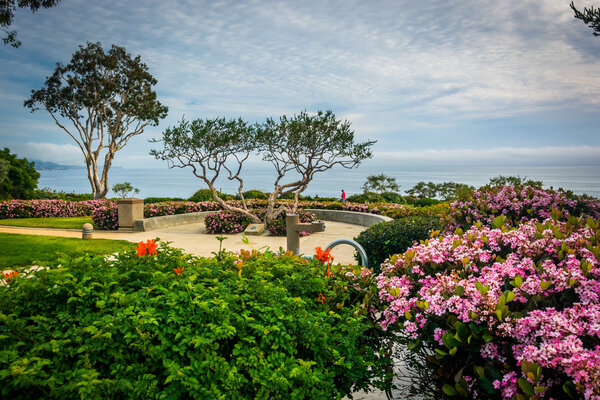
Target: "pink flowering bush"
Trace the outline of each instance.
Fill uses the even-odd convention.
[[[220,209],[218,203],[211,201],[198,202],[182,201],[167,201],[169,202],[164,202],[149,204],[145,204],[144,209],[144,217],[149,218],[159,216],[171,215],[189,213],[207,211],[216,211]]]
[[[542,222],[531,221],[510,229],[505,227],[503,217],[494,221],[495,228],[478,223],[467,231],[429,239],[382,264],[383,273],[376,278],[381,315],[380,324],[383,329],[394,332],[408,344],[408,348],[420,354],[424,364],[429,367],[438,388],[437,398],[504,399],[600,399],[600,222],[591,218],[568,217],[567,222],[549,218]]]
[[[213,213],[206,216],[205,220],[206,232],[210,234],[231,233],[238,233],[243,232],[251,221],[251,218],[239,213],[234,213],[226,211],[222,211]]]
[[[286,226],[285,215],[282,213],[275,219],[268,224],[267,228],[272,236],[286,236]],[[317,217],[312,213],[302,210],[298,210],[298,214],[300,223],[309,223],[317,220]],[[300,236],[307,236],[311,234],[308,232],[299,232]]]
[[[110,200],[93,200],[79,201],[57,200],[11,200],[0,202],[0,219],[25,218],[62,217],[87,216],[92,215],[93,210],[99,207],[104,206],[111,202]]]
[[[447,222],[451,230],[457,227],[465,228],[479,222],[489,226],[494,218],[504,215],[509,223],[514,226],[519,223],[535,219],[541,221],[551,217],[552,209],[559,210],[563,217],[568,215],[575,216],[591,216],[596,219],[600,218],[600,201],[590,197],[573,195],[562,191],[544,190],[529,186],[524,187],[502,186],[489,187],[485,186],[472,193],[471,197],[465,201],[457,201],[451,204]]]
[[[113,202],[107,202],[105,206],[102,206],[95,209],[92,214],[92,219],[97,227],[104,230],[118,230],[118,207],[117,203]]]

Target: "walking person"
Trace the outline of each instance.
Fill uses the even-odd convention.
[[[342,188],[341,201],[344,202],[346,201],[346,194],[344,190]]]

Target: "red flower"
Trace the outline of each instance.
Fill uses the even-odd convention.
[[[173,270],[177,276],[178,275],[179,275],[184,271],[185,267],[181,267],[177,268],[174,268]]]
[[[19,275],[19,272],[14,270],[13,271],[7,272],[3,272],[4,276],[5,276],[4,280],[6,283],[10,283],[11,280]]]
[[[316,247],[316,256],[317,260],[323,264],[330,262],[334,259],[333,258],[330,253],[332,249],[328,249],[325,251],[322,250],[321,247]]]

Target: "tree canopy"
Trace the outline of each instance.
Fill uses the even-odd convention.
[[[61,0],[2,0],[0,3],[0,29],[5,35],[2,39],[5,45],[9,45],[15,47],[19,47],[22,43],[16,38],[17,32],[14,30],[10,31],[9,28],[13,22],[15,11],[19,8],[29,8],[33,13],[41,8],[50,8],[56,5]]]
[[[363,192],[374,192],[378,193],[389,192],[397,192],[401,186],[396,182],[396,178],[388,176],[384,174],[380,174],[378,175],[369,175],[366,179],[366,181],[363,186]]]
[[[16,154],[11,154],[9,148],[4,148],[0,153],[0,165],[4,168],[3,178],[0,172],[0,198],[5,199],[27,199],[31,198],[33,191],[37,188],[38,180],[40,176],[39,172],[35,168],[35,164],[29,161],[25,158],[18,158]]]
[[[69,64],[58,63],[54,72],[47,80],[41,89],[32,91],[31,98],[23,104],[33,112],[44,108],[51,115],[57,126],[67,133],[78,145],[84,157],[94,199],[103,198],[109,190],[108,181],[108,173],[117,151],[121,150],[131,138],[142,133],[145,127],[158,125],[159,121],[167,115],[168,108],[162,105],[157,99],[156,93],[152,88],[157,82],[139,56],[133,57],[122,47],[114,45],[105,53],[100,43],[89,43],[85,47],[81,46],[73,55]],[[64,119],[71,123],[70,127],[63,123]]]
[[[168,128],[162,136],[163,149],[150,152],[157,158],[169,161],[169,167],[190,167],[195,175],[203,180],[213,193],[213,198],[225,209],[240,212],[251,217],[256,223],[260,219],[248,211],[243,194],[244,181],[241,174],[244,162],[254,153],[262,156],[263,160],[272,164],[276,173],[273,192],[269,196],[264,222],[269,222],[287,209],[284,205],[275,211],[275,201],[282,195],[294,194],[294,202],[291,211],[296,211],[299,194],[304,191],[316,173],[323,172],[336,166],[347,168],[354,168],[363,160],[372,156],[370,148],[374,142],[355,143],[350,122],[337,120],[331,111],[321,112],[311,115],[304,111],[291,117],[283,116],[276,120],[269,118],[262,124],[252,125],[240,119],[230,121],[223,118],[204,120],[200,119],[190,122],[182,120],[178,126]],[[231,180],[238,180],[238,194],[243,203],[239,209],[224,202],[220,197],[215,185],[217,179],[224,174]]]
[[[574,2],[570,2],[570,6],[574,13],[574,17],[583,21],[588,26],[593,29],[593,36],[600,36],[600,8],[594,8],[593,6],[589,8],[586,7],[581,11],[575,7]]]

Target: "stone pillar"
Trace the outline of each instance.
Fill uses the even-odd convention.
[[[93,237],[93,225],[89,223],[85,223],[82,227],[82,239],[92,239]]]
[[[321,232],[325,230],[325,225],[323,221],[314,221],[310,223],[299,223],[299,214],[287,214],[286,219],[287,251],[290,251],[297,255],[300,255],[300,237],[299,233],[303,231],[308,232]]]
[[[133,230],[135,220],[140,220],[144,218],[144,203],[143,199],[133,198],[126,198],[118,201],[118,218],[119,230]]]

